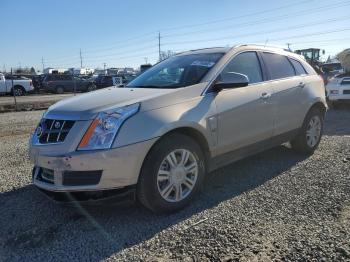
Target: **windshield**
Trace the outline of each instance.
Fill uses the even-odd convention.
[[[223,55],[223,53],[201,53],[203,54],[180,55],[171,57],[157,64],[149,69],[129,83],[126,87],[153,88],[176,88],[190,86],[199,83],[200,81],[206,74],[217,62]]]

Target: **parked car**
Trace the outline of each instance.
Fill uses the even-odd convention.
[[[328,82],[328,80],[336,75],[343,73],[344,73],[344,70],[339,62],[335,62],[333,63],[329,63],[321,64],[320,67],[321,73],[324,79],[326,85]]]
[[[74,90],[79,91],[87,92],[91,91],[96,90],[96,86],[93,81],[83,79],[76,76],[69,75],[67,74],[47,74],[42,83],[43,87],[43,89],[47,91],[48,92],[54,92],[60,94],[69,91],[69,92],[73,92]]]
[[[349,102],[350,100],[350,75],[349,73],[345,73],[336,76],[330,79],[326,87],[327,98],[329,102],[330,105],[336,108],[340,103]]]
[[[122,81],[126,78],[123,79],[123,77],[117,76],[103,75],[99,75],[94,81],[95,84],[98,89],[113,86],[118,86],[123,85],[124,81]]]
[[[29,92],[33,92],[34,88],[33,84],[31,80],[27,78],[10,75],[8,75],[0,74],[0,94],[8,94],[14,92],[16,96],[20,96],[24,95]],[[12,86],[12,81],[13,83],[13,89]]]
[[[112,196],[124,199],[136,197],[144,206],[155,212],[172,212],[182,208],[192,201],[199,191],[206,173],[245,157],[289,141],[293,149],[310,155],[318,147],[322,134],[325,113],[327,108],[323,82],[310,65],[298,55],[280,49],[254,45],[242,45],[231,48],[213,48],[185,52],[171,57],[155,65],[131,81],[126,88],[107,88],[61,101],[50,107],[41,120],[30,141],[30,158],[33,164],[33,184],[55,200],[71,201],[63,196],[68,192],[75,201],[92,201]]]

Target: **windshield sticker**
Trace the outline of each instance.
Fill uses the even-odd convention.
[[[191,65],[195,66],[199,66],[208,67],[208,68],[212,67],[215,63],[211,61],[201,61],[198,60],[194,61]]]

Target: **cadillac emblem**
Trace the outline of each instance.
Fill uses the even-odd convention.
[[[59,129],[61,126],[61,124],[58,120],[57,123],[56,121],[54,125],[55,129]]]

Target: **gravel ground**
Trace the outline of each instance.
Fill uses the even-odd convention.
[[[203,192],[192,205],[173,215],[157,216],[138,206],[110,207],[90,209],[60,207],[48,200],[31,185],[30,178],[31,166],[27,158],[27,146],[29,135],[43,112],[25,112],[0,114],[0,261],[61,261],[102,260],[163,261],[174,260],[197,261],[258,261],[287,260],[350,261],[350,108],[339,110],[329,112],[326,119],[325,134],[319,148],[313,156],[307,157],[296,154],[287,146],[281,146],[233,164],[212,173],[208,176]]]

